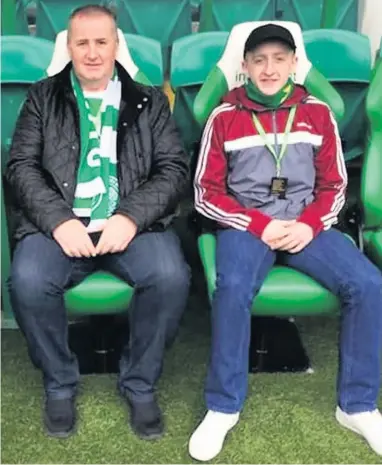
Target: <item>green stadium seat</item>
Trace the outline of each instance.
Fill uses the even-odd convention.
[[[333,29],[341,29],[357,31],[358,27],[358,0],[277,0],[276,14],[275,19],[286,21],[298,22],[303,30],[316,29],[321,27],[323,8],[329,8],[334,10],[335,16],[333,19],[330,18],[331,25],[323,27],[329,27]]]
[[[44,77],[53,75],[61,71],[70,59],[67,52],[66,43],[67,31],[63,30],[57,35],[55,43],[36,37],[15,36],[3,37],[2,64],[1,75],[3,111],[7,110],[7,119],[2,118],[2,166],[7,162],[9,146],[20,107],[24,100],[28,88],[31,84]],[[86,278],[82,283],[67,291],[65,299],[69,315],[73,317],[84,315],[104,315],[125,312],[133,295],[133,287],[109,273],[99,271]],[[156,85],[160,86],[163,82],[163,72],[161,62],[160,44],[151,39],[128,34],[124,35],[119,29],[119,47],[117,59],[137,82],[149,85]],[[11,315],[11,311],[5,283],[9,275],[11,255],[8,235],[4,196],[2,196],[2,286],[4,317]],[[145,64],[145,71],[140,70],[140,63]],[[151,80],[147,77],[145,72],[150,76]]]
[[[264,285],[253,303],[252,312],[256,315],[291,316],[321,314],[329,314],[335,312],[338,307],[338,299],[315,281],[295,270],[281,266],[276,265],[269,274]],[[264,22],[247,22],[234,27],[231,32],[221,59],[210,73],[195,99],[194,106],[194,113],[196,119],[202,126],[211,112],[218,104],[222,96],[229,90],[242,84],[246,77],[241,73],[242,52],[246,38],[254,28],[264,24]],[[295,39],[297,47],[298,64],[295,77],[296,83],[304,83],[315,96],[326,101],[332,108],[338,118],[342,117],[344,109],[342,99],[331,85],[312,65],[307,58],[301,29],[298,24],[289,22],[276,22],[290,30]],[[198,240],[200,256],[202,261],[210,298],[214,292],[216,279],[215,262],[215,250],[216,246],[214,234],[204,230]]]
[[[331,314],[335,313],[338,309],[338,302],[337,298],[311,278],[295,270],[283,266],[275,265],[266,279],[258,295],[254,300],[252,307],[252,314],[259,316],[276,316],[283,317],[312,315]],[[213,234],[203,233],[198,240],[199,250],[207,282],[208,293],[211,301],[216,285],[216,239]]]
[[[246,38],[253,29],[263,24],[268,23],[268,21],[256,21],[243,23],[235,26],[230,33],[230,38],[226,45],[224,54],[208,75],[206,80],[195,98],[193,111],[196,119],[200,125],[204,125],[210,113],[218,104],[221,98],[228,90],[241,85],[245,82],[246,76],[242,70],[242,52]],[[339,94],[328,81],[312,64],[307,57],[301,29],[298,23],[273,21],[273,23],[282,25],[289,28],[295,36],[298,60],[298,66],[295,77],[295,82],[306,86],[309,91],[322,100],[329,104],[337,120],[340,121],[344,114],[344,102]]]
[[[219,59],[221,55],[228,37],[228,32],[210,32],[190,35],[179,39],[175,41],[172,48],[170,82],[171,86],[175,92],[175,100],[173,110],[174,116],[187,150],[190,153],[199,141],[201,136],[201,126],[194,120],[193,111],[193,103],[196,95],[212,68]]]
[[[358,0],[242,0],[203,0],[200,12],[200,23],[199,32],[205,32],[215,30],[230,31],[234,25],[248,21],[253,21],[264,20],[271,21],[275,20],[297,22],[303,30],[320,28],[322,19],[323,9],[326,8],[326,12],[330,8],[330,16],[334,14],[334,19],[329,18],[331,22],[330,26],[334,28],[348,29],[356,31],[358,24]]]
[[[11,141],[16,120],[21,106],[25,98],[29,86],[34,82],[42,78],[45,74],[53,53],[54,45],[52,42],[31,36],[2,36],[2,42],[1,65],[1,103],[3,114],[1,121],[1,165],[3,170],[7,161],[7,157]],[[7,115],[6,119],[3,115]]]
[[[308,57],[315,67],[324,75],[340,94],[345,104],[345,114],[339,126],[342,140],[345,158],[347,162],[363,155],[367,125],[365,106],[366,97],[371,77],[372,62],[370,42],[367,36],[351,31],[321,29],[306,31],[303,35]]]
[[[121,29],[126,33],[131,33],[148,37],[158,40],[161,44],[163,52],[164,69],[167,70],[169,66],[169,60],[170,48],[175,39],[191,34],[192,30],[191,11],[191,4],[189,0],[161,0],[160,2],[153,0],[116,0],[118,24]]]
[[[363,231],[363,237],[365,244],[365,250],[368,255],[377,265],[382,271],[382,164],[382,59],[378,59],[375,64],[375,68],[366,99],[366,112],[369,124],[368,141],[366,148],[362,167],[361,190],[362,209],[364,218]]]
[[[65,295],[65,300],[69,314],[73,316],[90,315],[103,315],[120,313],[126,311],[133,295],[133,288],[115,276],[109,273],[99,271],[89,276],[81,283],[68,291]],[[139,58],[141,64],[147,58],[146,70],[160,86],[163,81],[163,76],[159,44],[153,40],[128,34],[124,35],[118,28],[119,46],[117,59],[125,68],[135,81],[149,85],[153,84],[133,59],[133,55]],[[56,35],[55,50],[50,65],[47,69],[48,75],[53,75],[60,71],[70,60],[66,47],[67,37],[67,31],[65,30]],[[130,42],[133,47],[130,51]]]
[[[1,71],[1,104],[3,116],[1,120],[1,167],[3,172],[8,159],[9,151],[16,120],[29,87],[32,83],[42,78],[49,63],[53,52],[54,44],[46,40],[29,36],[13,36],[2,36]],[[7,210],[6,209],[8,194],[4,189],[2,184],[1,195],[1,223],[2,273],[1,282],[3,315],[5,320],[10,320],[12,315],[6,283],[10,270],[10,246],[8,232]]]
[[[1,35],[11,35],[19,33],[16,29],[16,8],[14,0],[3,0],[1,6]]]
[[[106,0],[91,1],[87,0],[36,0],[36,36],[54,41],[56,37],[57,33],[67,28],[68,19],[72,11],[78,7],[88,5],[89,3],[98,4],[105,4]]]
[[[274,19],[275,9],[274,0],[202,0],[200,12],[200,19],[199,32],[218,31],[225,31],[229,32],[236,24],[248,21],[270,20]]]
[[[17,34],[22,35],[29,35],[28,18],[28,10],[32,0],[17,0],[15,5],[16,29]]]
[[[156,40],[146,37],[133,34],[124,34],[125,39],[133,61],[135,62],[139,70],[146,76],[148,80],[153,86],[160,87],[164,84],[164,75],[162,55],[161,47],[160,43]],[[136,76],[135,80],[139,80]]]

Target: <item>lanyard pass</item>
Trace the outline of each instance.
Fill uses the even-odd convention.
[[[286,199],[286,192],[288,184],[288,178],[280,176],[281,172],[281,161],[285,154],[287,149],[288,138],[292,127],[296,112],[297,107],[293,106],[289,113],[283,136],[283,143],[280,151],[277,154],[274,147],[268,141],[267,135],[257,116],[253,112],[253,121],[257,131],[263,140],[265,145],[275,159],[276,167],[276,177],[272,177],[270,189],[270,193],[277,196],[281,199]]]
[[[288,178],[284,177],[273,177],[271,181],[270,193],[273,195],[278,196],[279,199],[285,199],[286,197],[286,193],[288,182]]]

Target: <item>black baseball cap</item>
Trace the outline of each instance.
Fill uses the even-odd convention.
[[[268,23],[253,30],[248,37],[245,43],[244,50],[244,58],[246,53],[255,49],[259,45],[265,42],[278,41],[284,43],[294,51],[296,50],[296,45],[293,37],[289,30],[281,26],[272,23]]]

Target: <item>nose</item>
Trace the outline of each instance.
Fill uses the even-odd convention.
[[[95,44],[89,44],[88,48],[87,55],[90,60],[95,60],[97,57],[98,56],[96,46]]]
[[[272,60],[268,60],[266,63],[265,70],[264,69],[265,74],[269,76],[273,74],[275,70],[274,69],[274,64]]]

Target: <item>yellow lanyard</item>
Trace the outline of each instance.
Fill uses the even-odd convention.
[[[267,136],[264,129],[254,112],[253,115],[253,121],[255,126],[258,133],[262,138],[266,146],[273,156],[276,162],[276,176],[280,178],[281,170],[281,161],[284,156],[286,152],[287,147],[288,139],[292,126],[295,116],[297,107],[293,106],[290,111],[289,114],[284,133],[284,140],[280,151],[277,154],[274,147],[268,143]]]

